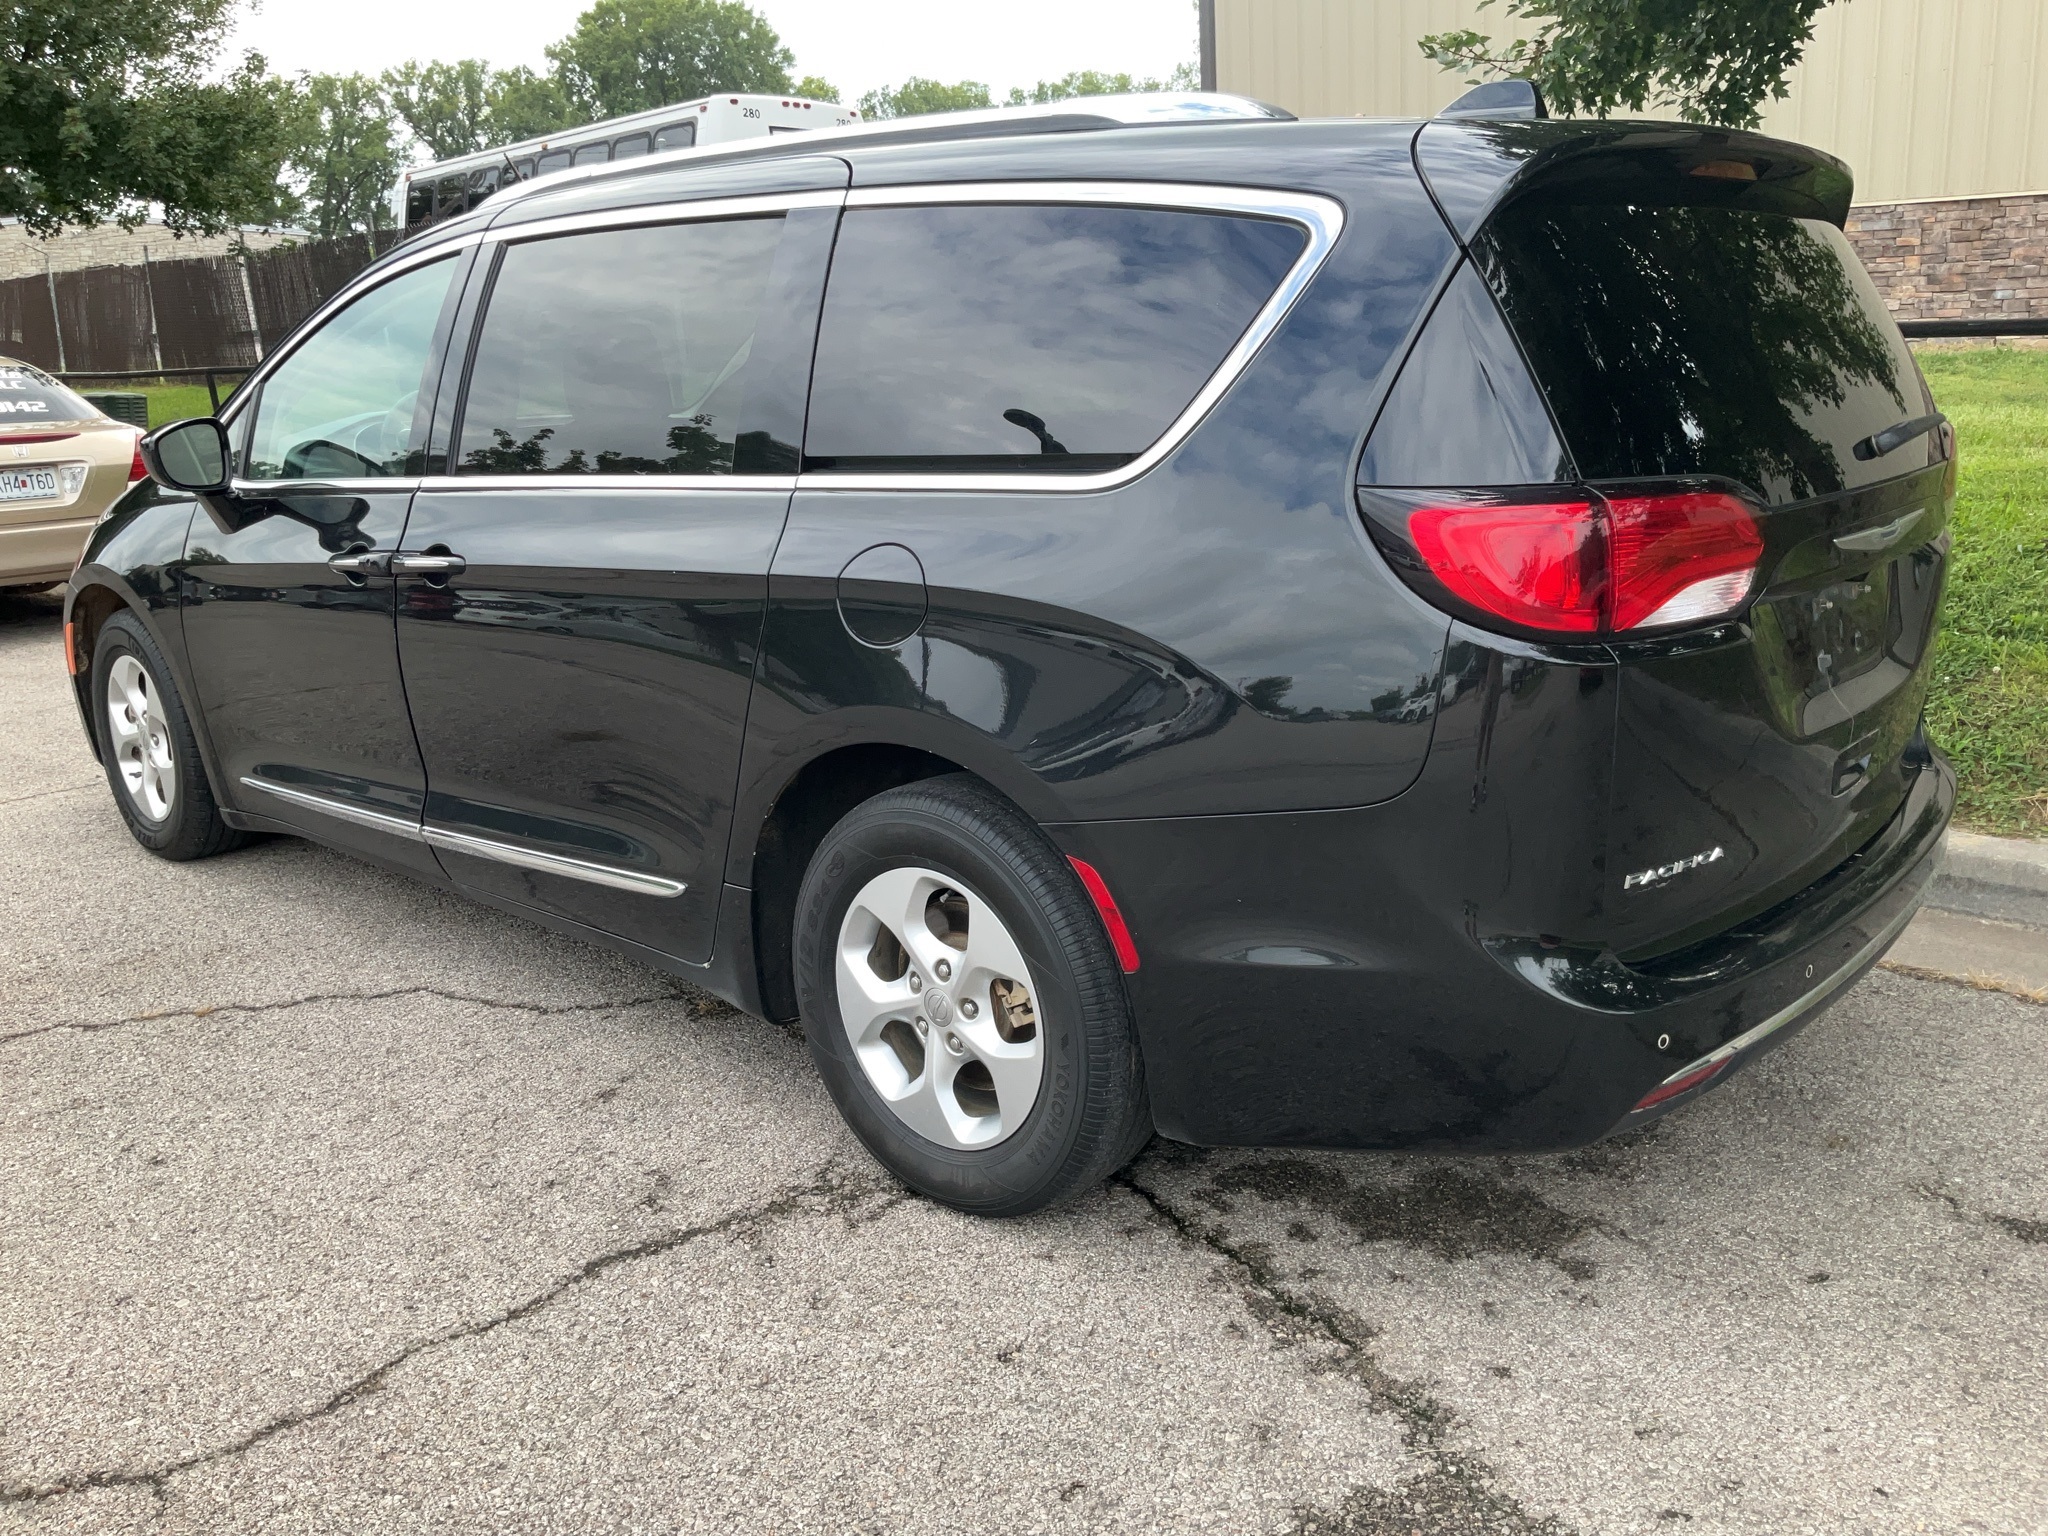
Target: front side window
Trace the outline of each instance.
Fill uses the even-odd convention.
[[[309,336],[262,384],[249,450],[248,477],[257,480],[375,477],[405,475],[419,390],[432,350],[433,334],[455,269],[453,258],[434,262],[400,275],[359,297]]]
[[[475,474],[731,474],[755,331],[783,220],[778,216],[593,232],[511,244],[505,250],[491,290],[473,362],[457,452],[457,472]]]
[[[835,248],[819,338],[804,461],[806,470],[1098,471],[1126,464],[1148,448],[1187,407],[1299,258],[1308,237],[1297,224],[1233,214],[1117,206],[1018,206],[856,208],[846,214]]]

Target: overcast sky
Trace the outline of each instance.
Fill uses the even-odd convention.
[[[796,55],[795,75],[821,74],[850,102],[871,88],[919,75],[951,82],[968,78],[988,83],[1000,101],[1008,88],[1087,69],[1163,77],[1178,64],[1196,58],[1196,11],[1192,0],[1034,0],[1028,7],[985,0],[751,0]],[[495,66],[544,66],[543,48],[569,30],[588,0],[334,0],[265,0],[244,13],[231,42],[235,53],[255,48],[277,72],[376,73],[404,61],[480,57]]]

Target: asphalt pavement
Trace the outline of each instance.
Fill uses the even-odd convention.
[[[2048,1452],[2040,1390],[2048,1360],[2048,1008],[2013,993],[1882,971],[1753,1071],[1644,1133],[1569,1155],[1496,1159],[1208,1152],[1157,1143],[1121,1178],[1067,1209],[1008,1224],[971,1220],[905,1194],[842,1129],[796,1038],[658,973],[306,844],[278,839],[204,864],[165,865],[130,843],[81,737],[64,685],[54,599],[0,601],[0,1532],[1348,1532],[1376,1536],[1964,1532],[2033,1536],[2048,1528]]]

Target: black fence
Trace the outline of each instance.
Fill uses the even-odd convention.
[[[0,351],[55,373],[100,378],[209,370],[228,372],[247,369],[398,237],[388,232],[298,243],[239,255],[190,258],[84,269],[0,281]]]

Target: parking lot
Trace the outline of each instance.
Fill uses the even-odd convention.
[[[1881,972],[1754,1072],[1634,1139],[1554,1157],[1467,1159],[1207,1152],[1156,1143],[1123,1178],[1066,1210],[1006,1225],[975,1221],[904,1195],[843,1131],[798,1039],[659,974],[300,842],[272,841],[206,864],[169,866],[132,845],[82,740],[63,681],[57,602],[0,599],[0,1169],[0,1531],[460,1531],[1601,1533],[1996,1532],[2048,1529],[2048,1446],[2041,1400],[2048,1313],[2048,1007],[1952,983]]]

